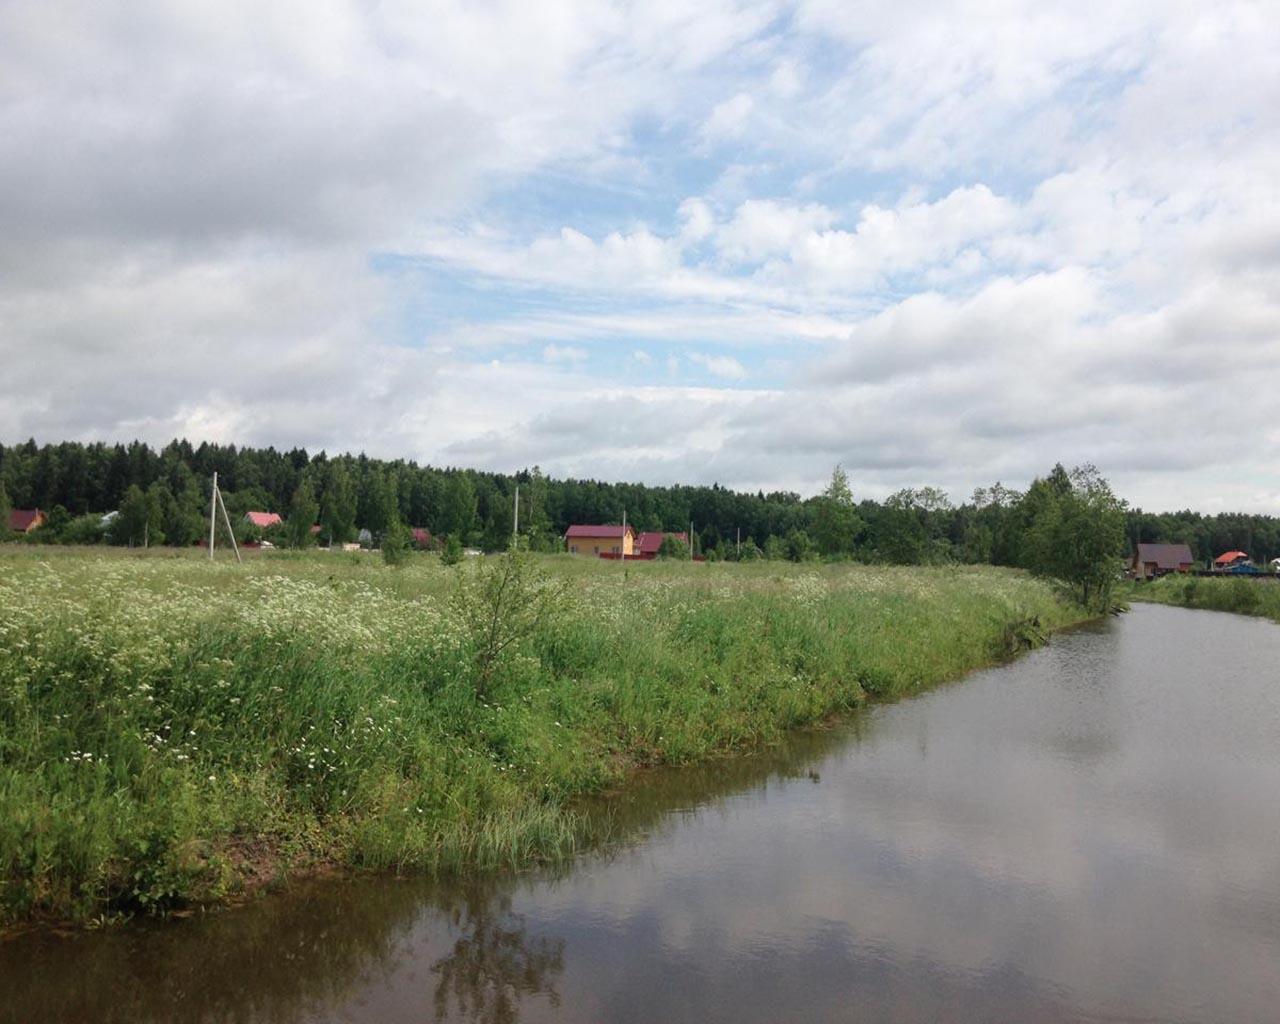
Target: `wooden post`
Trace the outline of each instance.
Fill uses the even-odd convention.
[[[242,559],[234,536],[234,532],[225,506],[225,502],[221,495],[220,490],[215,487],[215,494],[222,511],[224,522],[228,531],[232,546],[238,562],[242,564]]]
[[[517,484],[515,488],[513,519],[513,537],[512,544],[513,548],[518,548],[519,498],[519,485]]]
[[[217,498],[218,490],[216,470],[213,475],[211,494],[210,528],[209,537],[209,556],[210,560],[214,560],[214,553],[216,522]]]
[[[626,525],[626,511],[624,507],[622,518],[622,534],[620,540],[620,560],[625,563],[626,554],[625,551],[625,541],[627,528]]]

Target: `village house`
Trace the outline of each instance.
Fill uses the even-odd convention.
[[[664,540],[668,538],[672,538],[688,546],[688,536],[686,532],[671,533],[656,531],[645,531],[640,534],[636,548],[638,558],[649,560],[655,559]]]
[[[1190,547],[1185,544],[1155,544],[1139,543],[1131,565],[1131,576],[1136,579],[1151,579],[1173,572],[1188,573],[1192,571],[1194,560]]]
[[[635,546],[636,534],[631,526],[611,525],[575,525],[570,526],[564,536],[569,553],[591,555],[599,557],[635,557]]]
[[[1251,568],[1253,564],[1247,552],[1236,550],[1232,550],[1219,555],[1214,561],[1214,570],[1221,572]]]
[[[429,530],[419,527],[413,527],[410,532],[413,544],[420,550],[430,550],[433,546],[433,538]]]
[[[46,518],[44,513],[39,508],[30,510],[20,509],[10,509],[8,527],[11,532],[26,534],[32,532],[45,524]]]

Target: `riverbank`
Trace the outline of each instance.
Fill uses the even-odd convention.
[[[1222,611],[1269,618],[1280,623],[1280,582],[1265,579],[1243,578],[1212,578],[1171,574],[1150,583],[1131,585],[1128,595],[1132,600],[1206,610]]]
[[[559,556],[536,559],[515,584],[521,600],[507,608],[514,636],[488,630],[485,602],[501,593],[494,559],[450,569],[425,556],[394,570],[366,556],[328,554],[258,556],[242,567],[193,558],[12,550],[0,558],[0,925],[43,917],[89,921],[231,899],[285,876],[323,866],[444,873],[501,868],[569,855],[591,837],[571,800],[617,784],[636,766],[691,763],[754,746],[872,699],[898,697],[999,660],[1088,614],[1025,574],[988,568],[892,569],[849,566],[618,564]]]

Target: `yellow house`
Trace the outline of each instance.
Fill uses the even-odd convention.
[[[571,525],[565,535],[565,539],[569,553],[609,558],[628,558],[635,557],[635,532],[629,525],[625,527],[618,525]]]

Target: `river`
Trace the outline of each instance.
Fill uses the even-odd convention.
[[[1255,1022],[1280,1019],[1280,626],[1225,614],[1140,605],[1125,617],[1059,635],[1045,649],[910,700],[868,709],[834,729],[800,734],[769,753],[697,769],[654,773],[607,806],[622,822],[625,841],[561,868],[458,886],[385,879],[314,881],[224,912],[70,936],[33,933],[0,944],[0,1019],[18,1022],[635,1021],[1084,1021]]]

